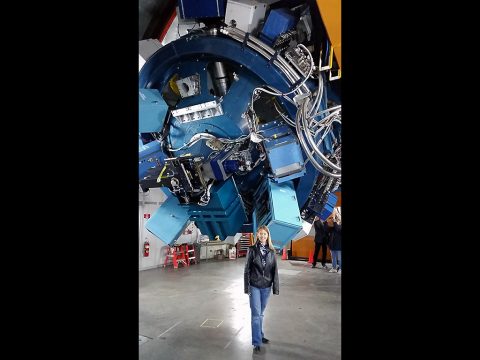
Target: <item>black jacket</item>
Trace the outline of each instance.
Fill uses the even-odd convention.
[[[328,241],[328,233],[327,224],[323,223],[319,220],[318,220],[314,222],[315,235],[314,239],[315,243],[320,243],[320,244],[329,242]]]
[[[278,295],[279,293],[279,285],[278,270],[275,253],[273,250],[269,250],[266,255],[266,264],[264,269],[262,264],[261,255],[258,242],[256,244],[248,248],[247,258],[244,273],[244,292],[249,294],[249,286],[251,285],[258,288],[267,288],[273,285],[273,294]]]
[[[341,252],[341,240],[342,236],[341,231],[342,227],[340,224],[334,223],[334,224],[333,228],[329,228],[329,241],[328,245],[331,250],[340,250]]]

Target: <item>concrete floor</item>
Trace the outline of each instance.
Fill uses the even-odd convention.
[[[282,260],[278,254],[280,285],[280,296],[271,295],[265,313],[263,330],[270,343],[262,347],[262,353],[254,355],[251,343],[250,311],[248,297],[243,291],[243,274],[245,257],[234,260],[210,260],[185,268],[174,269],[170,267],[141,271],[139,275],[139,360],[164,359],[186,360],[245,359],[259,358],[266,359],[313,359],[332,360],[341,358],[341,275],[316,268],[303,261]]]

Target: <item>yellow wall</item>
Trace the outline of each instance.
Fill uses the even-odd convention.
[[[334,51],[334,55],[336,59],[340,69],[341,69],[341,6],[341,0],[316,0],[319,10],[322,19],[324,24],[331,44]]]

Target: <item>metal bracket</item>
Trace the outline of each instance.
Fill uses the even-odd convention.
[[[326,51],[330,51],[328,55],[329,57],[329,61],[327,65],[326,66],[322,66],[322,52],[320,52],[320,61],[319,72],[331,69],[333,61],[333,48],[330,47],[332,46],[328,46],[328,50]]]
[[[329,80],[331,81],[336,80],[341,78],[341,71],[339,68],[337,71],[337,76],[332,76],[332,70],[329,71]]]
[[[304,79],[301,78],[298,80],[290,86],[290,90],[292,90],[296,88],[299,84],[303,82]]]
[[[275,52],[269,61],[267,65],[267,67],[270,67],[277,58],[279,54],[279,50],[276,50]]]
[[[245,48],[246,46],[247,48],[247,44],[250,34],[248,31],[246,34],[245,32],[244,42],[243,40],[242,46],[243,47],[241,47],[244,52]]]

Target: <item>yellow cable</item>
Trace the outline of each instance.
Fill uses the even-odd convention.
[[[166,170],[166,166],[165,164],[161,172],[160,173],[158,178],[157,179],[157,183],[160,183],[162,178],[162,176],[165,170]]]

